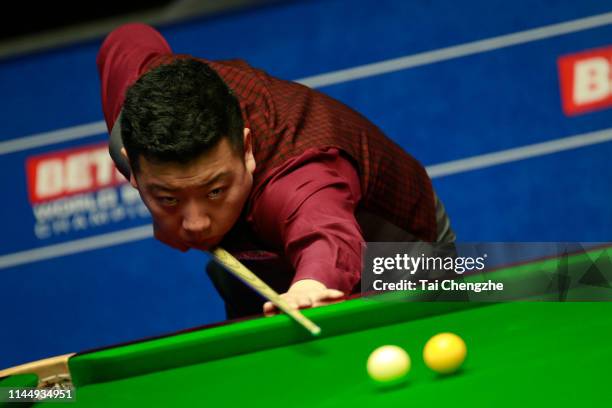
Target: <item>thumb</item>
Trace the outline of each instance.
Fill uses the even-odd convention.
[[[334,289],[327,289],[326,296],[329,298],[337,299],[338,298],[343,297],[346,295],[342,291]]]

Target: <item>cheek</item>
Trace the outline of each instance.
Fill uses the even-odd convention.
[[[178,212],[174,213],[170,213],[166,211],[160,206],[153,202],[149,202],[145,201],[145,204],[147,207],[158,228],[160,228],[166,231],[174,230],[180,227],[181,221],[180,216]]]
[[[223,202],[219,203],[211,214],[214,224],[217,224],[217,227],[223,230],[226,230],[232,227],[241,214],[247,195],[239,189],[231,189]]]
[[[244,188],[244,186],[240,186],[234,190],[229,194],[225,203],[227,209],[232,213],[241,212],[247,198],[248,198],[249,190]]]
[[[158,229],[167,233],[175,233],[180,230],[182,225],[180,217],[175,215],[168,215],[167,213],[159,214],[152,213],[152,216],[156,225]]]
[[[145,194],[141,193],[140,191],[140,196],[143,202],[152,214],[156,212],[157,212],[157,206],[153,199]]]

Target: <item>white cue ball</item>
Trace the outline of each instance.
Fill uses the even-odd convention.
[[[367,362],[367,371],[370,377],[377,382],[383,384],[395,383],[402,379],[409,372],[411,365],[411,361],[407,352],[400,347],[393,345],[385,345],[374,350],[370,355]]]

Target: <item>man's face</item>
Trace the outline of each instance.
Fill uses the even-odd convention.
[[[214,148],[189,164],[167,163],[154,163],[140,157],[140,171],[131,180],[132,185],[139,190],[141,197],[151,213],[155,223],[156,237],[167,244],[184,251],[190,248],[208,250],[217,245],[236,222],[251,191],[253,180],[252,175],[255,165],[250,142],[249,129],[244,129],[244,153],[243,157],[233,151],[227,138],[223,138]]]

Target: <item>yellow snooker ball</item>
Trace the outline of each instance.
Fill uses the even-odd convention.
[[[382,384],[387,384],[399,382],[409,372],[411,365],[410,357],[407,352],[400,347],[393,345],[385,345],[374,350],[370,355],[367,362],[367,371],[370,377],[375,381]]]
[[[461,365],[464,361],[467,353],[466,343],[460,337],[452,333],[440,333],[429,339],[424,348],[423,353],[424,360],[427,366],[434,371],[443,374],[449,374],[455,372]]]

